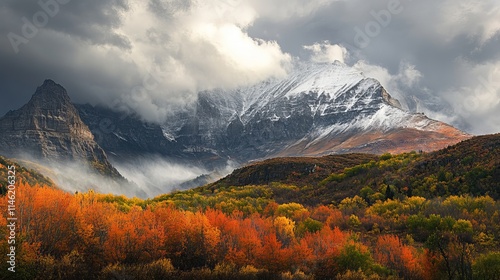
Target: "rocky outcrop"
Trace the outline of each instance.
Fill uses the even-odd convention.
[[[0,152],[6,156],[27,157],[57,162],[72,161],[82,161],[100,173],[114,177],[121,178],[120,174],[108,161],[104,151],[94,140],[94,136],[87,126],[81,119],[77,110],[73,105],[65,89],[60,85],[51,80],[46,80],[36,91],[29,102],[20,109],[8,112],[0,121]]]

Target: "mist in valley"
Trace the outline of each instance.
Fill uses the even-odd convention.
[[[78,192],[85,192],[92,190],[99,193],[121,195],[146,199],[170,192],[194,187],[217,180],[231,172],[236,168],[235,163],[229,162],[226,167],[216,170],[208,170],[202,167],[177,163],[158,156],[145,156],[126,161],[110,160],[112,164],[126,180],[114,179],[96,172],[87,163],[69,160],[56,162],[37,159],[27,154],[19,154],[14,157],[21,165],[34,170],[53,180],[56,185],[63,190],[73,193]]]
[[[174,162],[158,156],[144,156],[133,160],[123,161],[110,160],[113,166],[128,180],[135,183],[139,189],[145,193],[147,197],[154,197],[158,195],[171,192],[182,188],[183,183],[196,179],[197,177],[211,173],[210,171],[204,168],[191,165],[185,165]]]

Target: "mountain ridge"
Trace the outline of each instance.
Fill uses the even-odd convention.
[[[122,178],[116,169],[108,162],[106,154],[94,140],[93,135],[86,124],[82,121],[77,110],[72,104],[69,96],[63,87],[48,78],[42,85],[38,87],[28,103],[16,110],[8,112],[4,117],[0,118],[0,151],[7,156],[16,156],[23,155],[43,160],[59,162],[64,161],[81,161],[102,174],[117,178]]]
[[[277,158],[256,162],[235,170],[231,174],[216,182],[194,189],[195,192],[213,193],[221,189],[250,186],[266,186],[273,190],[280,189],[273,186],[276,184],[293,185],[299,188],[290,193],[276,192],[274,199],[282,203],[297,202],[312,206],[319,204],[328,204],[333,201],[337,203],[346,197],[360,195],[362,189],[371,194],[378,192],[384,195],[389,187],[395,196],[420,196],[428,198],[455,195],[490,196],[494,199],[500,198],[500,192],[497,187],[500,175],[500,134],[494,134],[474,137],[443,149],[429,153],[421,153],[413,152],[396,155],[386,154],[380,156],[365,154],[356,154],[334,155],[321,157]]]

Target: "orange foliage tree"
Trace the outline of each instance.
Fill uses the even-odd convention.
[[[424,268],[419,260],[419,256],[415,248],[403,244],[398,236],[390,235],[383,235],[378,237],[376,245],[374,249],[374,254],[375,260],[389,268],[400,272],[401,276],[407,279],[423,279]]]

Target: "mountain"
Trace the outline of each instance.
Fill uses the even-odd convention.
[[[179,141],[190,142],[183,139],[188,138],[196,146],[206,143],[211,144],[211,148],[220,147],[230,155],[245,160],[263,157],[288,156],[315,156],[333,153],[363,152],[372,153],[398,152],[416,150],[430,151],[439,149],[470,137],[447,124],[432,120],[420,114],[411,114],[402,110],[399,102],[390,96],[377,80],[365,77],[361,72],[338,62],[333,64],[310,64],[301,66],[285,79],[270,81],[251,87],[228,92],[222,91],[214,91],[201,94],[194,116],[176,131],[166,126],[168,131],[175,131],[174,138]],[[202,139],[198,143],[193,139]]]
[[[60,85],[51,80],[45,80],[43,84],[38,88],[28,103],[18,110],[8,112],[5,116],[0,119],[0,153],[9,156],[27,156],[31,158],[45,160],[58,163],[70,161],[82,162],[102,174],[117,178],[122,178],[116,169],[110,164],[104,151],[94,140],[94,136],[81,119],[77,110],[73,105],[65,89]]]
[[[24,154],[55,162],[80,161],[103,174],[119,178],[120,174],[110,163],[110,159],[126,177],[142,177],[147,173],[156,178],[147,178],[148,183],[140,188],[149,195],[154,195],[179,186],[177,179],[175,185],[168,185],[171,180],[159,183],[159,178],[171,178],[167,174],[180,172],[173,169],[155,170],[149,165],[137,166],[136,162],[153,163],[152,159],[176,164],[178,168],[197,170],[184,173],[182,181],[188,181],[185,185],[202,184],[214,178],[215,174],[227,174],[229,168],[237,167],[256,160],[277,157],[319,156],[332,154],[361,153],[382,154],[388,152],[397,153],[411,151],[433,151],[456,143],[470,136],[444,123],[430,119],[421,114],[412,114],[402,109],[400,103],[387,92],[378,81],[366,77],[361,72],[338,62],[331,64],[300,64],[287,77],[270,79],[255,85],[230,90],[216,89],[199,93],[197,101],[171,113],[171,117],[161,124],[147,123],[135,115],[125,114],[102,107],[88,105],[73,105],[64,88],[48,79],[37,90],[30,101],[19,110],[8,112],[0,121],[0,153],[9,156]]]
[[[398,100],[391,97],[378,81],[366,77],[360,72],[337,61],[332,64],[310,64],[300,65],[284,79],[271,79],[256,85],[230,90],[219,89],[200,92],[196,103],[176,112],[162,125],[144,124],[138,118],[122,116],[105,109],[84,105],[78,106],[82,118],[92,131],[102,135],[96,140],[110,154],[131,155],[138,152],[156,154],[219,167],[229,160],[241,163],[263,158],[298,156],[318,156],[336,153],[349,153],[358,152],[380,154],[387,152],[397,153],[415,150],[432,151],[454,144],[471,136],[443,123],[430,119],[421,114],[412,114],[402,109]]]

